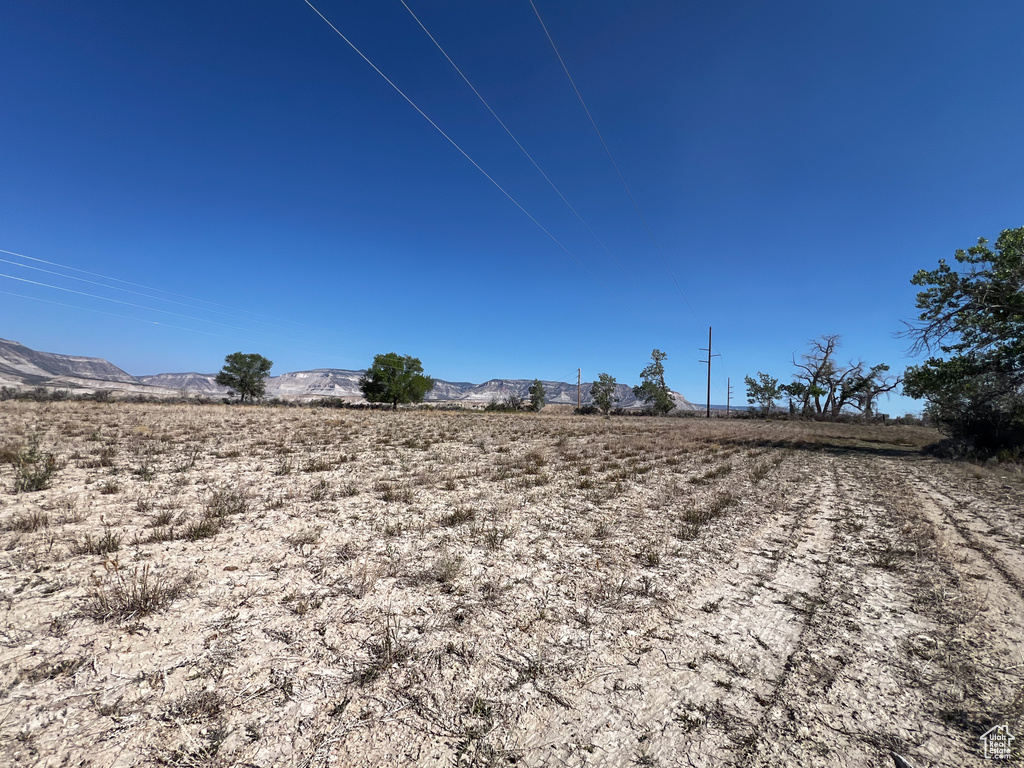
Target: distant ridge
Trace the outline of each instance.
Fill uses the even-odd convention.
[[[15,341],[0,339],[0,385],[17,387],[26,386],[41,386],[74,389],[84,388],[126,391],[138,386],[139,380],[104,359],[35,351]]]
[[[222,397],[229,391],[215,383],[216,374],[191,372],[133,376],[101,358],[74,356],[35,351],[17,342],[0,339],[0,385],[18,388],[39,386],[93,391],[107,389],[128,394],[140,394],[158,397],[189,396]],[[315,369],[281,374],[267,379],[266,397],[307,400],[325,397],[337,397],[355,401],[363,400],[357,383],[364,370]],[[514,394],[526,399],[533,379],[492,379],[481,384],[438,380],[424,400],[432,402],[488,403]],[[544,381],[546,401],[551,404],[576,404],[577,386],[562,382]],[[628,385],[620,384],[615,388],[619,407],[633,409],[643,407]],[[677,408],[684,410],[700,410],[678,393],[672,392]],[[590,382],[583,382],[579,398],[583,405],[591,405]]]

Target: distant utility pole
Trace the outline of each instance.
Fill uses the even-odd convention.
[[[581,368],[578,368],[578,374],[577,397],[577,410],[579,411],[581,407]]]
[[[732,392],[731,381],[727,376],[727,417],[728,419],[730,412],[731,396]]]
[[[712,329],[709,325],[709,344],[708,348],[700,348],[701,351],[706,351],[708,354],[708,360],[700,360],[701,363],[707,363],[708,368],[707,379],[707,402],[706,417],[710,419],[711,404],[710,400],[711,386],[711,364],[713,356],[721,356],[719,355],[711,355],[712,343]]]

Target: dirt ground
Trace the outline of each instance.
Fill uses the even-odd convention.
[[[420,411],[392,413],[300,408],[3,402],[0,419],[0,764],[42,766],[891,766],[894,750],[916,768],[991,765],[979,736],[1002,724],[1024,745],[1024,489],[1020,473],[924,457],[918,449],[937,435],[921,428],[712,420]]]

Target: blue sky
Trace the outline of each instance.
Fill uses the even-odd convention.
[[[414,354],[439,379],[474,381],[497,378],[593,379],[601,371],[635,384],[654,347],[667,351],[667,382],[695,402],[704,402],[707,328],[714,325],[713,402],[724,402],[726,376],[742,402],[744,375],[763,370],[785,380],[809,338],[841,333],[843,358],[889,363],[896,372],[912,363],[895,334],[914,313],[911,275],[977,240],[1024,224],[1024,84],[1019,55],[1024,15],[1021,2],[733,2],[534,0],[644,218],[639,217],[527,0],[406,2],[585,221],[581,223],[502,129],[398,0],[314,2],[318,9],[529,213],[529,217],[447,141],[301,0],[155,3],[7,0],[0,9],[0,248],[43,262],[2,255],[0,335],[42,350],[105,357],[133,374],[218,369],[229,351],[260,352],[275,361],[274,373],[320,367],[361,368],[379,352]],[[882,407],[897,414],[920,406],[895,397]]]

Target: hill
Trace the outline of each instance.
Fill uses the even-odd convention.
[[[91,391],[108,389],[127,394],[142,394],[156,396],[196,396],[219,397],[226,395],[229,390],[216,384],[216,373],[191,372],[133,376],[104,359],[35,351],[17,342],[0,339],[0,385],[21,389],[38,386]],[[364,370],[314,369],[275,375],[267,380],[266,397],[307,400],[328,397],[362,400],[358,382]],[[436,380],[434,388],[426,395],[426,402],[463,402],[469,404],[484,404],[516,394],[526,400],[532,379],[495,379],[480,384]],[[577,400],[577,385],[545,380],[544,385],[548,404],[575,404]],[[630,409],[642,407],[629,385],[619,384],[616,391],[620,407]],[[684,410],[698,410],[698,406],[691,403],[679,393],[672,392],[677,408]],[[578,398],[583,405],[591,405],[590,382],[583,382]]]

